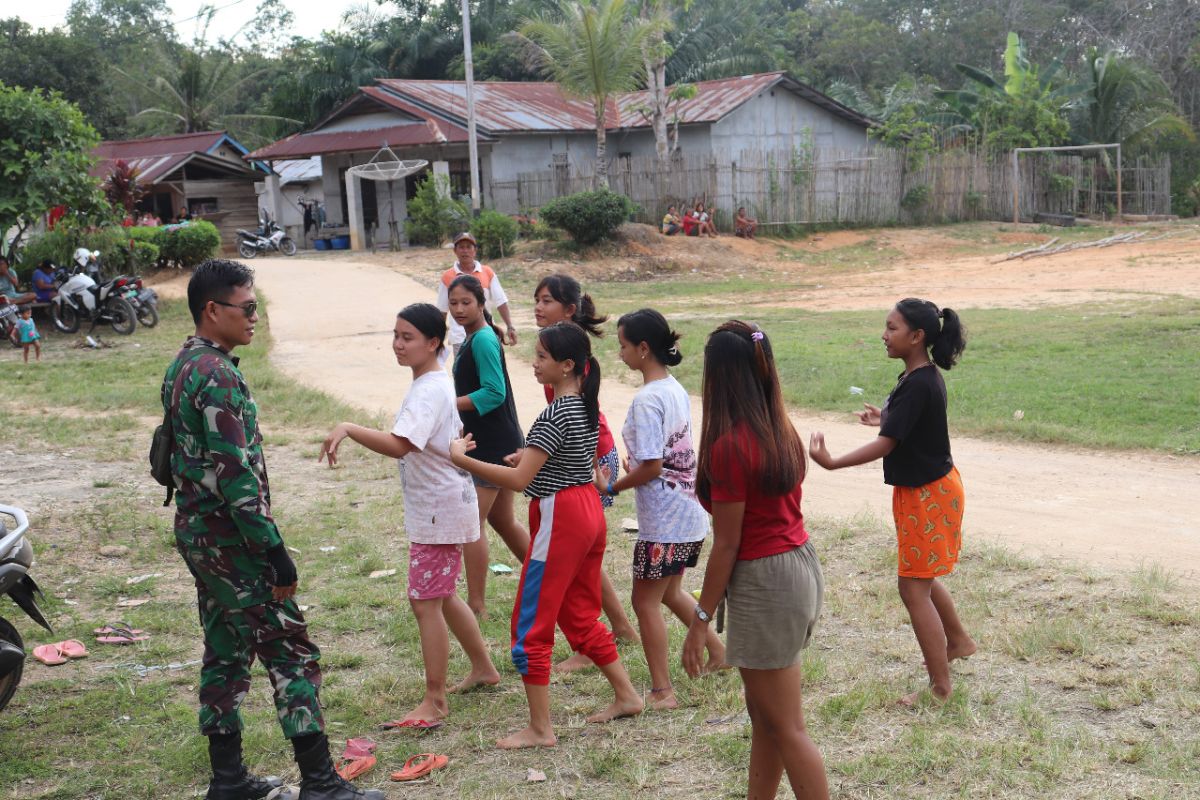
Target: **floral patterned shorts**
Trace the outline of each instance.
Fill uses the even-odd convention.
[[[638,540],[635,545],[633,560],[633,578],[643,580],[656,580],[682,574],[686,568],[696,567],[704,541],[677,543],[664,543],[642,540]]]
[[[415,600],[426,600],[454,596],[456,589],[456,583],[461,570],[462,560],[462,544],[431,544],[411,543],[409,552],[408,597]]]

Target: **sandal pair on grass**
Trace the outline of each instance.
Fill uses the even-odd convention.
[[[337,772],[344,780],[351,781],[366,773],[376,765],[377,760],[373,753],[377,745],[374,741],[364,738],[348,739]],[[391,779],[400,782],[417,780],[426,777],[435,770],[445,767],[449,761],[447,756],[430,753],[423,753],[408,758],[401,770],[391,773]]]
[[[148,640],[149,636],[142,630],[133,628],[126,622],[116,622],[94,629],[94,633],[98,634],[95,641],[102,643],[124,645]]]
[[[48,666],[54,666],[66,663],[70,660],[86,658],[88,653],[84,645],[77,640],[72,639],[50,644],[41,645],[34,648],[32,654],[39,661]]]

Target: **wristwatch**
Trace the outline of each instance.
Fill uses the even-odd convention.
[[[712,618],[702,607],[699,603],[696,603],[695,608],[695,612],[696,616],[701,622],[708,623],[710,622]]]

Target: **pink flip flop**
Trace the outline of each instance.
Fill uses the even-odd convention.
[[[32,655],[40,662],[48,666],[60,665],[66,663],[69,659],[63,655],[57,644],[44,644],[34,648]]]
[[[57,646],[61,654],[71,659],[80,659],[88,657],[88,652],[82,642],[72,639],[57,643]]]
[[[107,644],[125,645],[137,642],[146,641],[150,638],[148,635],[136,635],[132,632],[126,633],[117,632],[112,635],[100,636],[95,637],[97,642]]]
[[[384,730],[411,729],[425,731],[430,731],[444,726],[444,721],[440,720],[428,720],[418,719],[416,720],[395,720],[385,723],[380,727]]]
[[[107,635],[111,634],[128,635],[132,636],[144,633],[144,631],[139,629],[133,629],[128,623],[122,622],[117,622],[104,625],[104,626],[94,629],[94,633],[100,635]]]

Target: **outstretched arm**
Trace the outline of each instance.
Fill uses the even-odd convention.
[[[813,460],[826,469],[833,470],[864,464],[883,458],[892,452],[898,444],[897,440],[881,435],[871,442],[851,452],[836,458],[831,455],[825,445],[823,433],[819,432],[813,432],[810,437],[809,453]]]
[[[549,457],[548,453],[536,446],[530,446],[523,449],[515,467],[486,463],[470,457],[467,453],[475,447],[473,436],[469,434],[463,438],[451,440],[450,449],[451,459],[454,465],[501,488],[520,492],[527,488]]]
[[[391,433],[368,428],[351,423],[343,422],[336,426],[324,441],[318,461],[327,460],[331,468],[337,463],[337,453],[339,445],[345,438],[349,438],[363,446],[377,453],[394,458],[401,458],[417,449],[409,440]]]

